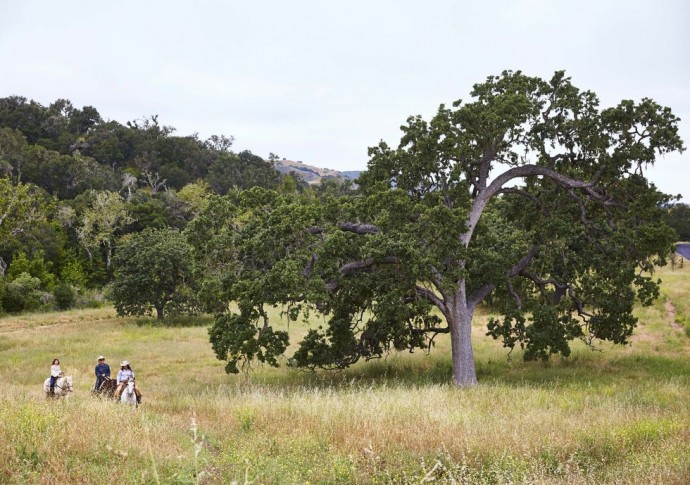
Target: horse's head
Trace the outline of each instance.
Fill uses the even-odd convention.
[[[129,379],[127,383],[127,392],[130,394],[134,392],[135,383],[134,379]]]
[[[70,375],[64,377],[64,386],[63,384],[64,390],[65,388],[67,392],[73,392],[73,377]]]

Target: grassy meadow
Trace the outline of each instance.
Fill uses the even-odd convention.
[[[690,263],[681,268],[661,270],[663,297],[652,307],[639,310],[640,324],[630,347],[604,346],[596,353],[576,344],[572,357],[546,363],[523,363],[518,352],[509,360],[500,344],[484,336],[487,314],[476,317],[474,333],[479,386],[470,390],[452,387],[448,341],[440,337],[432,353],[397,354],[335,373],[257,367],[250,375],[227,376],[213,354],[207,335],[208,318],[189,318],[164,328],[149,320],[116,318],[113,308],[0,318],[0,484],[52,483],[401,483],[690,484]],[[114,374],[122,358],[131,361],[144,397],[139,411],[90,396],[97,355],[105,354]],[[53,358],[60,357],[63,369],[74,377],[75,391],[67,401],[46,401],[41,387]],[[307,326],[290,324],[293,343]],[[677,310],[672,322],[668,317],[668,298]]]

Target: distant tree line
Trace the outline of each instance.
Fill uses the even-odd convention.
[[[254,187],[291,192],[305,191],[308,187],[297,174],[281,174],[274,167],[275,155],[266,160],[248,151],[234,152],[232,136],[214,135],[203,141],[196,135],[176,136],[174,128],[160,124],[157,116],[122,123],[103,118],[96,108],[89,106],[78,109],[67,99],[60,99],[47,106],[20,96],[0,97],[0,284],[0,311],[11,312],[69,308],[74,305],[98,305],[101,290],[113,280],[116,249],[136,233],[167,230],[182,231],[207,203],[209,198]]]
[[[681,203],[677,203],[670,206],[667,211],[666,218],[666,223],[677,232],[679,242],[680,241],[690,241],[690,206],[687,204]]]

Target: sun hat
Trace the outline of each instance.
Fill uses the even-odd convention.
[[[105,360],[105,357],[101,355],[99,355],[97,359],[98,361],[103,360]]]
[[[124,367],[129,365],[129,362],[126,360],[125,360],[121,362],[121,367]]]

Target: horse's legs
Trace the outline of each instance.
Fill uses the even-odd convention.
[[[123,383],[119,383],[121,384],[118,384],[114,392],[114,396],[115,400],[119,401],[121,395],[124,390],[125,384]]]

